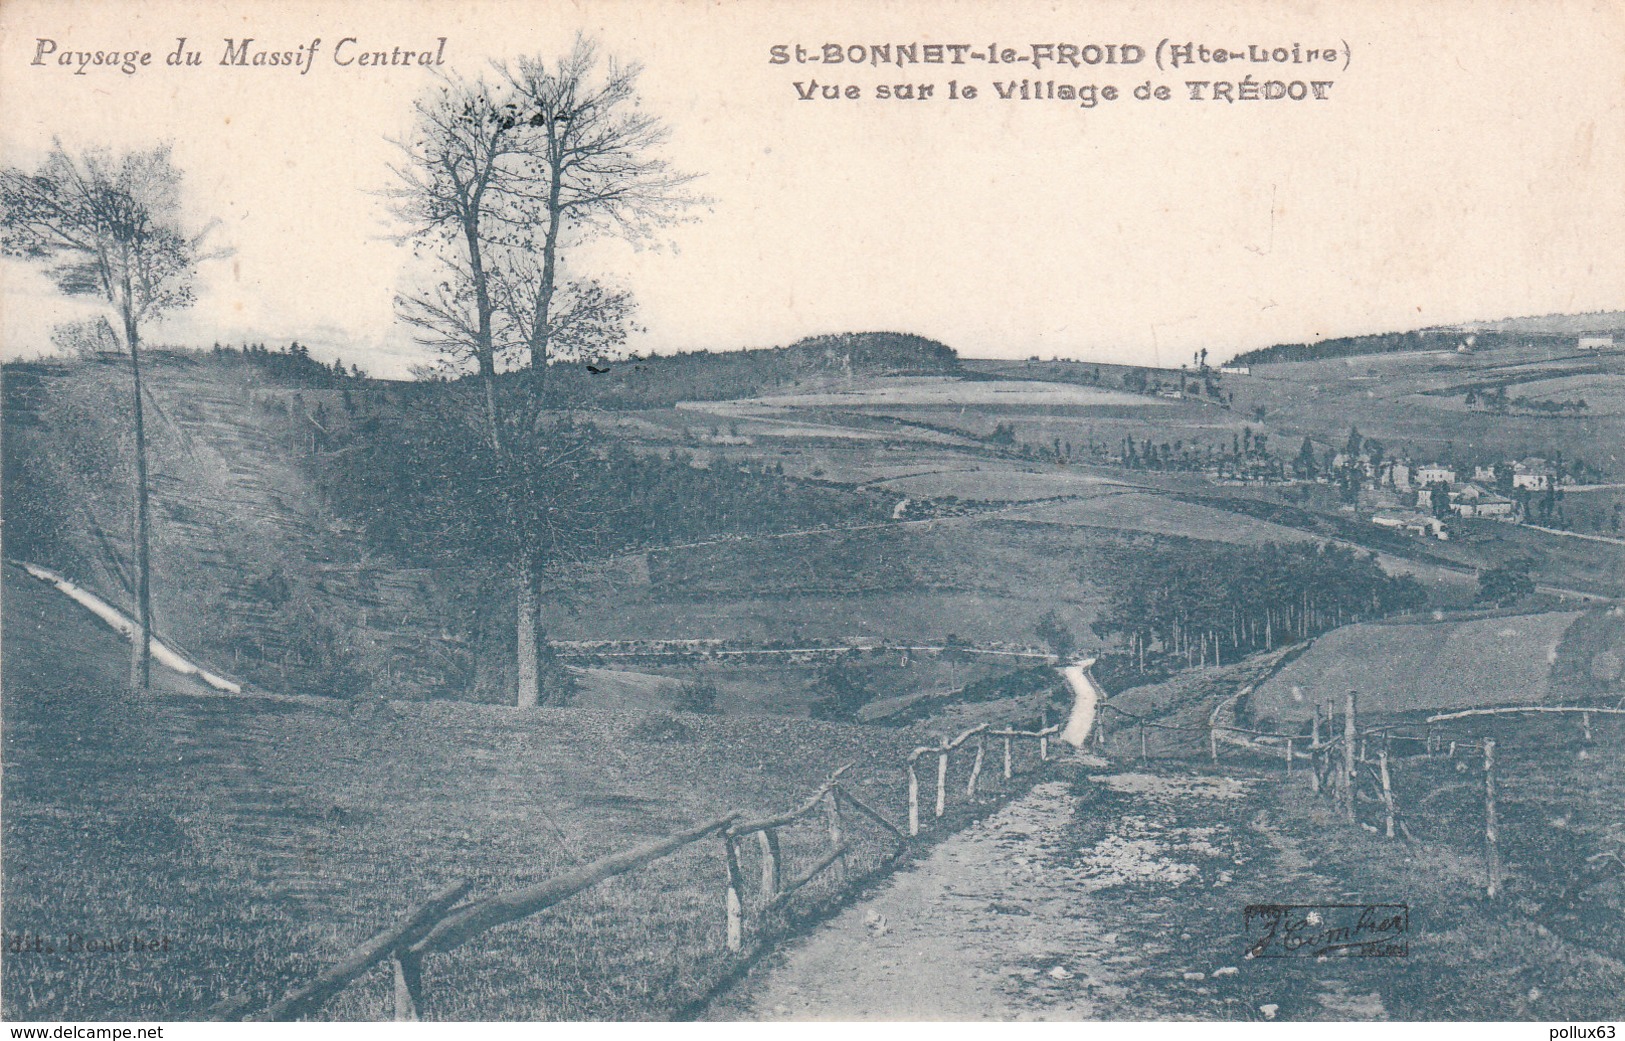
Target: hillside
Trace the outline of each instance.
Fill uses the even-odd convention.
[[[1278,344],[1236,354],[1227,364],[1251,366],[1294,361],[1307,361],[1375,354],[1454,349],[1464,344],[1476,351],[1535,345],[1575,347],[1574,339],[1581,335],[1611,334],[1625,339],[1625,312],[1611,311],[1572,315],[1556,315],[1464,323],[1456,326],[1434,327],[1404,332],[1369,334],[1325,339],[1307,343]]]
[[[816,722],[562,708],[523,713],[487,706],[394,702],[359,706],[330,699],[221,696],[167,670],[154,669],[155,691],[138,697],[125,689],[128,649],[73,601],[4,566],[4,900],[8,925],[59,942],[69,931],[93,937],[170,936],[170,949],[147,958],[86,957],[63,950],[7,956],[0,966],[6,1020],[205,1019],[216,1001],[241,992],[262,1005],[307,979],[424,896],[461,877],[485,894],[529,883],[687,824],[730,812],[760,815],[794,806],[840,764],[853,762],[852,789],[899,820],[904,757],[927,733]],[[561,913],[537,916],[431,965],[432,1018],[666,1018],[701,998],[732,970],[722,943],[721,856],[706,843],[580,897]],[[320,1012],[327,1019],[388,1019],[388,977],[374,974],[352,986]],[[803,871],[824,837],[822,826],[785,830],[787,864]],[[851,869],[873,866],[888,849],[881,836],[862,831]],[[808,888],[800,910],[814,910],[833,895],[827,877]]]
[[[1550,702],[1611,705],[1625,694],[1619,663],[1625,651],[1625,616],[1610,607],[1586,613],[1498,614],[1469,620],[1372,623],[1344,627],[1319,638],[1307,652],[1293,659],[1247,697],[1245,709],[1256,721],[1299,722],[1311,718],[1316,702],[1337,706],[1344,691],[1359,690],[1365,711],[1394,715],[1482,706]]]
[[[1426,543],[1374,528],[1324,483],[1281,484],[1285,463],[1306,436],[1331,449],[1351,426],[1417,457],[1453,442],[1481,455],[1562,451],[1575,465],[1618,432],[1620,419],[1598,388],[1617,378],[1606,359],[1405,356],[1283,364],[1257,375],[1024,362],[954,362],[951,351],[913,336],[819,337],[779,351],[629,361],[597,374],[567,364],[549,373],[554,396],[583,395],[580,414],[634,457],[683,461],[694,487],[728,485],[730,498],[700,496],[677,541],[560,567],[545,622],[582,706],[669,702],[683,683],[715,683],[723,711],[805,715],[824,694],[824,671],[840,652],[857,648],[872,698],[943,692],[1011,668],[994,656],[963,664],[939,658],[948,644],[1043,654],[1039,622],[1053,613],[1072,648],[1110,650],[1092,625],[1133,557],[1180,558],[1192,541],[1244,545],[1338,541],[1375,550],[1385,572],[1414,575],[1439,607],[1470,603],[1479,566],[1524,558],[1547,587],[1593,595],[1625,592],[1625,556],[1605,541],[1560,538],[1511,525],[1463,525],[1460,539]],[[157,630],[221,671],[265,689],[353,697],[507,701],[512,602],[502,570],[428,546],[380,543],[338,494],[399,467],[375,449],[462,389],[455,384],[379,382],[288,356],[221,351],[199,355],[153,352],[148,369]],[[110,356],[86,362],[8,364],[4,369],[6,552],[62,573],[128,610],[130,582],[127,363]],[[1558,420],[1461,412],[1449,388],[1492,379],[1585,380],[1592,413]],[[653,641],[712,641],[736,654],[814,647],[834,649],[815,663],[673,653],[629,660],[571,649],[576,643]],[[1569,493],[1570,513],[1596,531],[1617,495],[1606,487]]]

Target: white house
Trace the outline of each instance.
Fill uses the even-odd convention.
[[[1553,476],[1545,459],[1531,458],[1514,463],[1512,480],[1513,488],[1535,491],[1545,491],[1553,485]]]
[[[1421,486],[1436,483],[1452,484],[1457,480],[1457,473],[1455,469],[1442,464],[1428,464],[1417,467],[1415,479]]]
[[[1614,338],[1610,336],[1583,336],[1578,338],[1577,345],[1578,350],[1612,350],[1615,345]]]
[[[1440,540],[1449,540],[1448,531],[1444,523],[1437,518],[1417,513],[1395,511],[1374,513],[1370,519],[1373,525],[1420,536],[1432,536]]]
[[[1456,515],[1464,517],[1477,517],[1497,519],[1512,519],[1515,506],[1512,500],[1492,494],[1485,494],[1476,498],[1463,498],[1452,502],[1450,508]]]

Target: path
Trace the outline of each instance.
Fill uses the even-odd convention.
[[[873,1019],[976,1020],[1382,1018],[1386,1013],[1380,995],[1338,968],[1287,983],[1278,968],[1246,960],[1241,911],[1247,902],[1342,897],[1341,885],[1315,873],[1312,860],[1247,795],[1270,780],[1240,774],[1213,776],[1114,770],[1102,760],[1079,753],[1061,764],[1062,777],[1039,784],[1031,793],[942,843],[863,900],[766,961],[709,1011],[712,1018],[824,1020]]]
[[[35,580],[48,584],[80,605],[120,635],[133,643],[139,643],[134,621],[95,595],[52,571],[27,562],[12,561]],[[182,675],[195,676],[214,689],[235,694],[243,693],[240,684],[222,677],[196,664],[160,638],[152,636],[149,649],[152,660]]]

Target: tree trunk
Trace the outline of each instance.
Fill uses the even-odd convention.
[[[126,340],[130,353],[133,389],[136,487],[134,527],[136,566],[136,631],[133,635],[130,683],[133,690],[142,691],[149,688],[152,633],[150,565],[150,531],[147,462],[144,426],[143,387],[139,362],[139,342],[135,317],[126,309],[124,320]]]
[[[557,122],[548,122],[548,154],[549,180],[547,202],[547,222],[542,245],[542,271],[534,305],[533,321],[529,341],[531,380],[539,393],[546,384],[548,359],[551,348],[551,311],[556,289],[558,241],[563,219],[562,143],[559,139]]]
[[[521,708],[537,707],[541,702],[542,686],[541,662],[542,638],[539,579],[538,569],[533,561],[522,555],[515,573],[516,596],[517,686],[516,705]]]

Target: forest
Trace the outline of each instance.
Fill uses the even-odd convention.
[[[1092,626],[1099,636],[1120,638],[1134,666],[1143,671],[1149,662],[1191,665],[1223,664],[1250,653],[1305,639],[1341,625],[1416,610],[1428,603],[1425,591],[1415,578],[1387,576],[1372,556],[1334,545],[1297,545],[1231,546],[1193,541],[1168,554],[1131,556],[1123,561],[1123,572],[1113,584],[1107,608]]]

